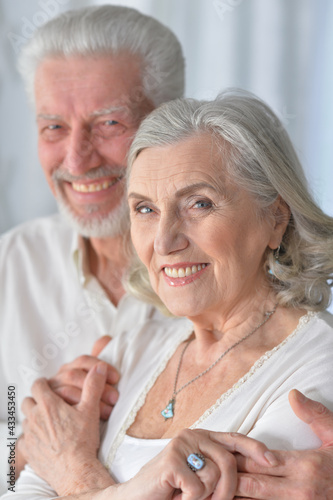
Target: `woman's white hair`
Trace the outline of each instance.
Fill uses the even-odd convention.
[[[34,80],[37,67],[47,57],[96,56],[103,56],[114,55],[126,51],[139,57],[142,62],[142,81],[144,94],[156,107],[162,103],[182,96],[184,91],[184,60],[180,43],[170,29],[151,17],[143,14],[132,8],[107,5],[68,11],[51,20],[37,30],[30,41],[23,48],[19,58],[18,67],[24,81],[30,100],[34,102]]]
[[[291,307],[300,307],[309,310],[324,310],[330,302],[333,277],[333,218],[323,213],[311,197],[303,171],[291,142],[281,122],[267,105],[255,96],[249,93],[235,89],[230,89],[220,94],[216,100],[209,102],[190,99],[180,99],[162,106],[143,121],[132,144],[129,155],[128,177],[134,161],[143,149],[171,145],[197,134],[208,133],[216,140],[221,152],[221,165],[226,166],[228,173],[235,183],[252,194],[258,205],[258,213],[265,215],[279,195],[290,208],[291,216],[281,244],[280,256],[276,261],[273,251],[267,250],[266,260],[267,276],[272,287],[276,290],[279,304]],[[161,302],[151,289],[147,271],[137,260],[130,271],[128,287],[133,293],[161,307]]]

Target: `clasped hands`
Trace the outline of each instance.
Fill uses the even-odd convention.
[[[296,500],[305,498],[324,499],[333,499],[332,483],[333,469],[333,415],[321,405],[305,398],[296,391],[292,391],[289,399],[296,414],[312,427],[324,444],[319,450],[299,451],[275,451],[271,453],[263,444],[239,434],[219,433],[199,430],[182,432],[153,460],[144,466],[133,479],[116,487],[108,473],[96,457],[99,446],[99,418],[107,419],[117,398],[117,393],[113,386],[118,380],[118,374],[113,368],[95,358],[110,338],[104,338],[95,346],[91,356],[83,356],[61,368],[56,376],[48,381],[41,379],[35,382],[32,391],[32,398],[25,398],[22,408],[26,418],[23,424],[24,437],[19,441],[20,449],[29,463],[37,473],[51,485],[58,494],[78,499],[105,500],[122,498],[165,500],[174,498],[183,500],[248,498],[257,499]],[[207,464],[203,470],[194,474],[186,465],[186,456],[196,450],[206,457]]]
[[[60,368],[56,376],[48,380],[49,387],[65,401],[73,406],[81,402],[81,395],[85,379],[89,371],[101,361],[97,357],[110,341],[111,337],[107,336],[103,336],[96,341],[90,355],[83,355],[75,359],[74,361],[64,365]],[[100,414],[100,418],[105,421],[109,418],[113,407],[118,399],[118,392],[114,386],[119,382],[119,374],[115,368],[105,363],[106,375],[106,383],[99,402]]]
[[[100,441],[100,419],[107,420],[118,397],[118,393],[114,386],[119,381],[119,375],[116,369],[106,363],[99,360],[97,356],[110,340],[108,336],[100,338],[95,344],[91,356],[81,356],[72,362],[62,366],[55,377],[48,380],[42,378],[35,381],[32,387],[32,397],[25,398],[22,404],[22,410],[26,418],[22,424],[23,434],[18,441],[18,453],[23,456],[36,473],[48,482],[58,494],[65,494],[108,485],[113,483],[109,475],[97,458]]]

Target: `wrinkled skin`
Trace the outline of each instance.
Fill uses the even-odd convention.
[[[36,462],[37,472],[48,480],[59,494],[70,494],[66,498],[81,500],[108,500],[125,498],[138,500],[150,498],[157,500],[177,499],[182,500],[214,499],[225,500],[232,498],[295,500],[311,499],[328,500],[333,499],[332,479],[333,475],[333,414],[322,405],[306,398],[296,391],[290,393],[290,403],[297,416],[310,425],[313,430],[323,442],[319,450],[293,451],[275,451],[267,456],[267,448],[258,442],[237,434],[226,434],[199,430],[195,431],[184,430],[153,460],[144,466],[138,474],[131,480],[119,485],[113,485],[106,472],[96,458],[98,438],[92,439],[85,451],[81,444],[80,451],[75,458],[79,465],[70,476],[69,482],[64,481],[63,469],[70,464],[73,471],[73,441],[68,448],[63,449],[63,438],[58,442],[62,445],[51,452],[58,456],[56,472],[38,470],[39,466]],[[82,395],[83,406],[86,414],[83,420],[87,427],[82,432],[92,433],[99,417],[95,407],[87,405],[89,391],[94,387],[94,394],[102,395],[105,382],[93,368],[90,372],[90,386],[85,383]],[[203,452],[207,459],[205,468],[199,473],[193,474],[185,465],[187,453],[196,448]],[[47,400],[52,392],[44,385],[46,381],[38,381],[34,391],[38,401],[40,392],[44,394],[43,398]],[[62,474],[62,487],[56,485],[50,475],[56,476]],[[79,411],[80,405],[72,407],[63,402],[65,411]],[[49,421],[57,433],[54,421],[58,420],[54,416]],[[50,407],[59,403],[51,398],[48,402]],[[228,477],[228,481],[221,481],[221,476]],[[34,457],[39,463],[45,461],[38,458]],[[71,426],[65,426],[67,434]],[[71,439],[75,442],[76,436],[72,435]],[[236,478],[236,463],[238,468],[238,475]],[[95,416],[90,419],[89,412]],[[43,429],[38,437],[42,438]]]

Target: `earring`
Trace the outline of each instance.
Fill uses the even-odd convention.
[[[276,261],[280,260],[279,259],[281,246],[280,244],[274,251],[273,254]]]

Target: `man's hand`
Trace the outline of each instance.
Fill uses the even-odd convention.
[[[97,458],[97,453],[100,441],[99,434],[99,402],[105,386],[108,368],[106,363],[100,362],[91,368],[83,383],[81,398],[79,403],[71,406],[51,390],[46,379],[39,379],[32,385],[32,398],[25,398],[22,406],[22,410],[26,417],[22,424],[24,433],[20,443],[20,447],[28,462],[39,476],[46,480],[59,495],[83,492],[91,489],[109,486],[113,483],[109,475]]]
[[[68,403],[74,405],[80,402],[83,384],[89,370],[99,362],[98,356],[111,339],[109,336],[104,336],[97,340],[93,347],[91,355],[83,355],[77,358],[73,361],[62,366],[54,377],[47,381],[51,389]],[[119,375],[116,369],[107,364],[107,379],[100,403],[100,419],[107,420],[111,413],[112,409],[118,398],[118,393],[114,386],[119,380]]]
[[[333,413],[321,404],[309,399],[294,389],[289,395],[289,400],[293,410],[297,416],[309,425],[322,442],[322,446],[317,450],[293,451],[274,451],[274,455],[279,459],[279,465],[268,469],[257,466],[253,461],[238,456],[238,467],[240,471],[238,485],[237,498],[276,500],[303,500],[307,499],[326,500],[333,500]]]
[[[97,357],[112,338],[108,336],[103,336],[96,341],[91,352],[91,356],[81,356],[72,362],[63,365],[55,376],[48,380],[48,387],[50,388],[65,401],[72,405],[76,405],[80,403],[83,385],[89,371],[101,361]],[[107,376],[105,386],[100,400],[98,403],[100,410],[100,419],[107,420],[118,398],[118,393],[113,384],[117,383],[119,379],[119,375],[115,368],[105,363],[107,371]],[[17,440],[16,451],[16,467],[15,472],[16,480],[27,462],[23,452],[23,435]]]

